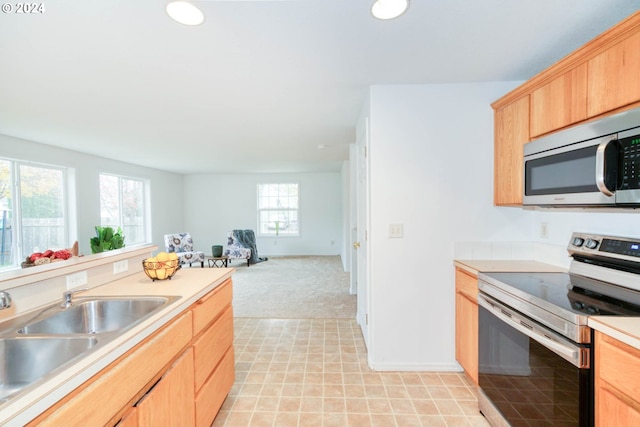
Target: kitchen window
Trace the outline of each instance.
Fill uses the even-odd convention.
[[[258,235],[267,236],[299,236],[299,185],[296,183],[268,183],[266,184],[258,184]]]
[[[148,181],[143,179],[107,174],[100,174],[100,206],[101,226],[109,226],[115,229],[121,228],[124,236],[126,245],[145,243],[149,241],[149,231],[150,219],[148,197]]]
[[[65,168],[6,159],[0,159],[0,268],[18,267],[30,254],[48,249],[61,249],[70,247],[71,236],[68,212],[69,208],[67,192],[70,170]]]

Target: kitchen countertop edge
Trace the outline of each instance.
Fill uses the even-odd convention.
[[[638,317],[616,316],[590,316],[588,319],[588,326],[593,329],[603,333],[636,349],[640,350],[640,322]]]
[[[533,260],[461,260],[455,259],[454,266],[476,276],[480,273],[497,272],[567,272],[566,268]]]

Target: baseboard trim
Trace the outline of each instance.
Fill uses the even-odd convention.
[[[431,363],[421,364],[388,363],[376,363],[370,360],[369,363],[370,368],[376,371],[412,371],[435,372],[463,372],[463,371],[459,364],[455,363],[449,364],[435,364]]]

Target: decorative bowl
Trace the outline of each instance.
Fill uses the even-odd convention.
[[[153,261],[147,261],[146,259],[142,261],[144,271],[146,275],[154,281],[159,280],[171,279],[171,278],[180,267],[179,260]]]

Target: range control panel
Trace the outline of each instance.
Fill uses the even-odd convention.
[[[592,255],[596,254],[613,258],[623,258],[630,257],[635,260],[635,258],[640,258],[640,238],[631,238],[608,236],[596,235],[584,233],[573,233],[569,245],[567,249],[571,256],[578,254]]]

